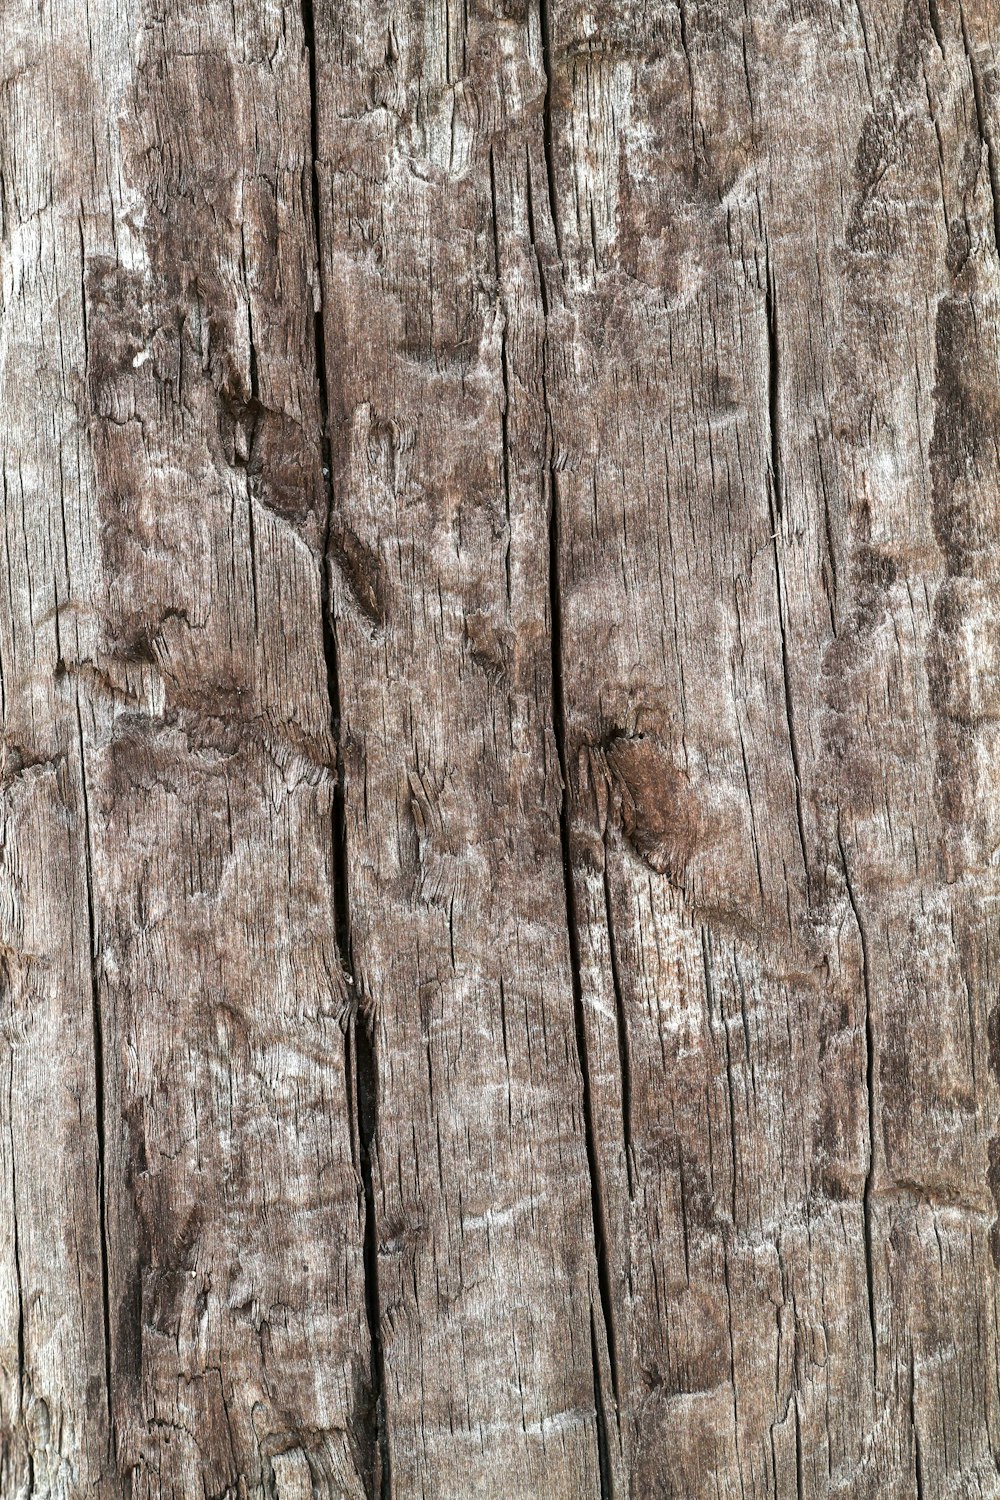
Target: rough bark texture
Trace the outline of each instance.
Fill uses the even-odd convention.
[[[990,0],[97,0],[0,0],[0,713],[0,1497],[4,1500],[710,1500],[923,1500],[1000,1496],[1000,948],[1000,8]]]

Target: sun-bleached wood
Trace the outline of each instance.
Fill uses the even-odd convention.
[[[456,0],[11,0],[0,6],[0,1017],[0,1500],[785,1500],[999,1498],[1000,894],[1000,13],[992,0],[668,0]]]

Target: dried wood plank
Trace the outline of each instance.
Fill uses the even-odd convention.
[[[544,182],[538,109],[544,90],[539,22],[441,13],[424,31],[369,0],[362,5],[316,7],[319,209],[334,516],[331,555],[342,734],[353,975],[372,1034],[374,1261],[384,1374],[384,1494],[576,1496],[598,1492],[600,1478],[592,1344],[599,1310],[560,831],[561,781],[551,682],[543,373],[544,295],[529,237],[531,183]]]
[[[403,6],[327,0],[44,0],[0,8],[0,397],[5,423],[0,611],[0,952],[5,1076],[0,1094],[0,1496],[117,1497],[762,1497],[999,1495],[996,847],[1000,185],[998,18],[992,0],[637,4],[632,0]]]
[[[568,763],[573,769],[573,846],[613,1320],[624,1492],[675,1496],[997,1494],[994,1152],[995,1086],[984,1048],[998,998],[989,921],[997,887],[990,828],[994,729],[984,692],[997,555],[991,516],[997,257],[990,179],[989,18],[899,5],[756,14],[723,3],[654,16],[637,7],[555,8],[553,112],[562,294],[552,373]]]
[[[4,409],[15,426],[6,468],[6,555],[11,588],[3,625],[4,729],[12,791],[5,871],[11,1042],[12,1218],[18,1298],[7,1297],[7,1334],[19,1353],[4,1410],[12,1435],[4,1494],[299,1495],[303,1472],[319,1494],[366,1494],[372,1398],[362,1256],[363,1218],[343,1032],[349,1006],[336,940],[331,822],[335,774],[323,641],[321,561],[326,519],[313,336],[315,263],[309,214],[309,87],[302,35],[281,7],[180,5],[163,13],[68,5],[8,21],[16,135],[6,146]],[[38,398],[24,399],[37,368]]]

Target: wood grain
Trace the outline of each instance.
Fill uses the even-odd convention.
[[[1000,899],[1000,14],[993,0],[678,0],[444,0],[10,0],[0,6],[0,361],[3,545],[0,567],[0,1500],[530,1500],[921,1500],[999,1496]]]

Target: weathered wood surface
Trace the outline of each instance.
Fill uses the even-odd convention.
[[[4,1500],[268,1500],[496,1497],[922,1500],[1000,1496],[1000,1135],[1000,442],[1000,12],[994,0],[393,3],[378,0],[4,0],[0,5],[0,375],[3,541],[0,557],[0,1177],[0,1497]]]

